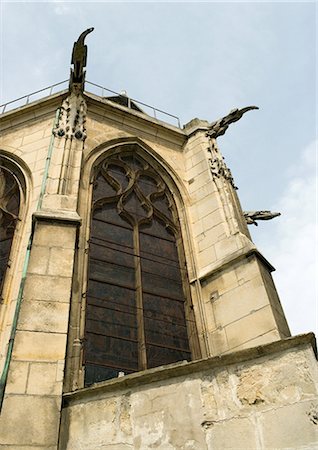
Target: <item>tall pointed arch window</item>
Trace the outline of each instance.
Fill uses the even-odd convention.
[[[153,167],[135,152],[125,152],[105,159],[97,168],[94,179],[91,228],[89,244],[88,283],[87,289],[84,349],[85,385],[115,377],[121,372],[126,374],[182,360],[189,360],[198,356],[197,334],[188,289],[186,269],[180,246],[181,238],[175,205],[170,191]]]
[[[0,293],[2,298],[4,280],[7,268],[9,264],[9,259],[14,233],[18,218],[20,203],[20,191],[17,179],[13,172],[3,163],[2,159],[0,159]]]

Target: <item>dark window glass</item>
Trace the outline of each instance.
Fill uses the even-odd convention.
[[[139,156],[127,153],[108,158],[99,165],[96,172],[93,193],[91,232],[89,243],[89,257],[84,356],[85,372],[85,385],[115,377],[121,372],[128,373],[185,359],[191,359],[188,335],[188,325],[185,313],[185,298],[182,273],[185,269],[180,267],[176,238],[179,231],[174,219],[172,200],[165,184],[155,171]]]

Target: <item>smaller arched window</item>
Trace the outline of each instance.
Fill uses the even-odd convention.
[[[173,196],[162,178],[150,163],[137,154],[135,146],[129,150],[107,158],[100,163],[96,169],[93,188],[92,211],[89,247],[84,349],[85,385],[117,376],[120,372],[129,373],[182,360],[190,360],[199,356],[194,349],[197,345],[197,335],[187,279],[187,274],[182,249],[180,228]]]
[[[11,248],[15,229],[18,218],[20,205],[20,190],[16,175],[13,173],[12,168],[7,167],[4,160],[1,157],[0,162],[0,289],[1,297],[2,299],[3,286],[7,267],[8,267]]]

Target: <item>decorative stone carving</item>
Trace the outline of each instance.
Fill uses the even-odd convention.
[[[233,177],[231,171],[227,166],[224,160],[224,158],[220,153],[215,142],[211,138],[210,142],[210,146],[207,151],[212,155],[209,159],[211,172],[213,177],[218,178],[222,177],[230,182],[230,183],[234,189],[239,189],[235,186]]]
[[[86,67],[87,59],[87,47],[84,43],[85,37],[95,29],[93,27],[86,30],[79,36],[78,40],[74,43],[71,61],[71,64],[73,64],[73,68],[71,68],[70,83],[70,89],[74,85],[78,85],[83,92],[85,77],[85,72],[84,68]]]
[[[67,139],[77,138],[75,139],[84,141],[86,137],[85,123],[86,119],[86,103],[82,95],[84,89],[85,75],[85,69],[87,61],[87,47],[84,43],[85,37],[95,29],[93,28],[89,28],[82,33],[74,44],[72,54],[71,62],[72,66],[70,76],[70,81],[69,85],[70,95],[63,101],[57,127],[53,130],[53,134],[58,137],[64,137]]]
[[[259,109],[258,107],[254,106],[250,106],[240,109],[235,109],[231,111],[228,115],[212,123],[211,124],[206,134],[210,139],[210,147],[208,150],[211,154],[210,163],[212,176],[217,178],[222,177],[229,181],[233,188],[237,189],[234,183],[234,180],[230,170],[226,165],[223,158],[219,152],[215,140],[216,138],[222,135],[224,135],[230,124],[239,120],[242,118],[243,114],[250,110]]]
[[[86,118],[86,114],[87,108],[86,103],[82,95],[73,91],[63,102],[61,108],[57,127],[53,130],[53,134],[58,137],[65,137],[66,139],[70,139],[74,138],[78,140],[84,141],[86,137],[86,130],[85,126]]]
[[[281,213],[277,212],[272,212],[267,210],[265,211],[244,211],[244,216],[246,220],[247,224],[253,224],[257,226],[256,220],[270,220],[281,215]]]
[[[224,135],[230,124],[237,121],[241,119],[244,113],[251,110],[259,109],[258,107],[254,106],[250,106],[240,109],[235,109],[231,111],[228,115],[212,123],[211,124],[207,133],[207,136],[214,139],[222,135]]]

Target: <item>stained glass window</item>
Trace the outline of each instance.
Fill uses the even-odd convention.
[[[92,216],[89,246],[88,283],[86,298],[86,315],[84,349],[85,385],[115,377],[121,372],[125,374],[182,360],[192,360],[189,338],[189,330],[193,330],[194,323],[193,316],[186,313],[186,304],[189,310],[189,299],[184,288],[187,268],[180,266],[177,239],[180,233],[174,202],[167,186],[149,163],[135,153],[119,154],[105,159],[97,168],[94,181],[92,207]]]

